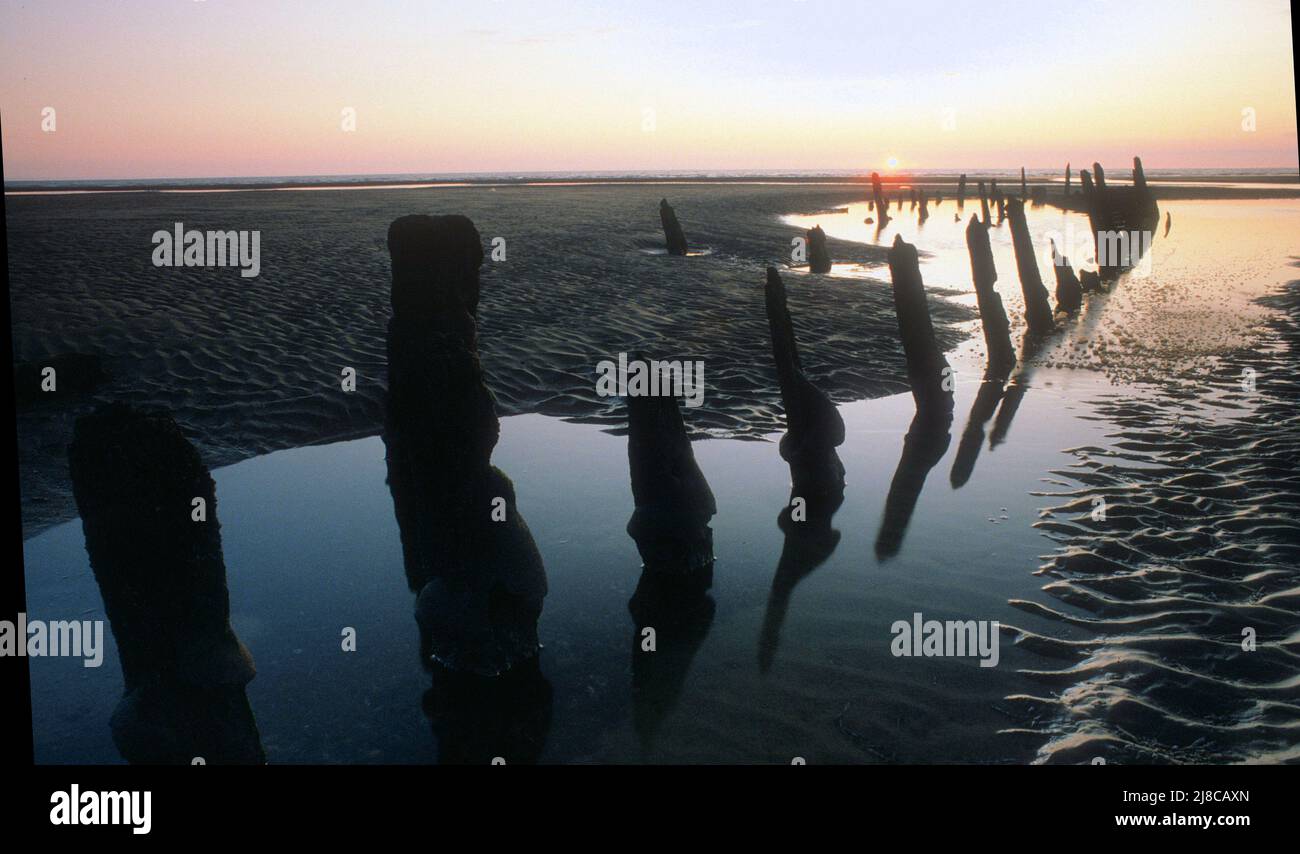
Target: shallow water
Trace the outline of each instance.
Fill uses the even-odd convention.
[[[1037,512],[1035,473],[1064,463],[1055,438],[1072,421],[1100,442],[1101,430],[1075,420],[1071,377],[1060,377],[1027,396],[1005,445],[985,454],[969,483],[956,492],[947,480],[960,435],[929,476],[897,557],[881,560],[874,554],[886,498],[912,412],[910,394],[846,406],[848,493],[832,524],[842,535],[831,557],[793,590],[767,674],[760,673],[758,649],[783,536],[775,521],[788,497],[788,471],[772,443],[712,440],[695,444],[696,455],[717,496],[713,598],[718,609],[698,649],[682,664],[680,697],[643,701],[670,706],[646,747],[632,725],[631,668],[634,628],[626,606],[640,576],[639,557],[624,529],[632,508],[624,437],[534,414],[504,419],[494,462],[515,481],[519,504],[546,562],[550,591],[540,625],[543,672],[554,688],[554,713],[543,761],[751,761],[1000,760],[1011,754],[983,736],[1006,720],[995,708],[1018,684],[1006,653],[997,668],[979,668],[974,660],[892,659],[889,624],[919,611],[936,618],[1007,619],[1009,597],[1027,592],[1034,555],[1048,544],[1031,526]],[[418,662],[416,632],[379,437],[272,454],[215,471],[234,628],[256,658],[259,673],[248,691],[270,762],[429,762],[439,755],[419,701],[429,682]],[[33,705],[40,762],[115,760],[106,722],[122,687],[112,653],[98,670],[64,659],[33,659]],[[26,543],[29,613],[104,616],[76,521],[45,532]],[[340,652],[342,627],[358,629],[358,652]],[[975,386],[959,385],[959,412]],[[949,735],[920,732],[922,720]],[[913,732],[893,732],[900,717]],[[1014,453],[1023,465],[999,464]]]
[[[898,236],[920,249],[922,274],[927,286],[974,294],[965,234],[970,218],[980,214],[980,200],[971,198],[970,189],[964,204],[959,210],[954,194],[936,204],[928,203],[929,217],[922,223],[916,210],[906,200],[899,208],[896,200],[889,204],[889,220],[881,228],[879,217],[865,200],[848,205],[844,213],[818,213],[786,216],[786,223],[805,229],[820,225],[828,236],[888,248]],[[1057,235],[1058,245],[1066,235],[1087,251],[1086,257],[1063,249],[1077,267],[1091,262],[1091,244],[1086,216],[1049,206],[1030,206],[1026,207],[1026,218],[1038,252],[1040,274],[1050,291],[1055,287],[1051,256],[1047,242],[1048,235]],[[999,275],[1000,290],[1009,314],[1023,311],[1012,246],[1009,221],[998,224],[996,206],[990,206],[994,226],[990,231],[990,241]],[[888,269],[884,266],[880,272],[888,282]],[[887,190],[887,195],[896,195],[897,191]]]
[[[1111,293],[1091,296],[1080,316],[1065,324],[1061,338],[1040,355],[1045,364],[1098,370],[1119,381],[1163,382],[1216,369],[1216,359],[1254,342],[1269,311],[1255,300],[1274,292],[1296,275],[1285,259],[1299,249],[1300,199],[1168,201],[1160,203],[1161,220],[1148,253]],[[802,229],[820,224],[829,236],[887,248],[897,235],[921,249],[921,270],[927,289],[959,292],[958,303],[976,305],[964,229],[971,216],[979,213],[979,202],[968,199],[958,222],[955,197],[935,205],[924,223],[905,201],[901,211],[891,204],[891,218],[883,230],[862,220],[874,216],[865,201],[848,205],[845,213],[786,216],[785,221]],[[1026,217],[1043,283],[1051,295],[1055,290],[1055,276],[1049,240],[1053,240],[1075,269],[1096,267],[1087,217],[1048,206],[1026,206]],[[996,285],[1015,331],[1023,331],[1024,302],[1017,274],[1009,222],[990,228],[990,243],[999,277]],[[835,273],[888,277],[888,269],[884,265],[837,269]],[[1170,234],[1164,234],[1164,214],[1171,216]]]
[[[1175,286],[1126,279],[1022,373],[1014,401],[972,428],[968,415],[980,388],[980,341],[949,354],[957,370],[956,409],[947,447],[932,469],[899,466],[913,405],[909,394],[845,404],[847,493],[831,524],[840,537],[822,564],[810,567],[797,548],[773,585],[785,538],[776,521],[789,496],[788,473],[774,443],[717,439],[694,443],[695,454],[715,493],[713,610],[664,615],[656,668],[633,670],[636,629],[627,608],[641,572],[636,546],[623,530],[632,509],[625,438],[540,414],[505,418],[493,462],[508,474],[545,562],[550,589],[539,625],[541,669],[552,691],[496,710],[544,733],[543,762],[889,762],[1214,761],[1293,758],[1300,699],[1294,676],[1295,530],[1273,519],[1295,504],[1296,485],[1278,472],[1294,454],[1295,424],[1267,411],[1282,398],[1233,392],[1243,364],[1282,371],[1277,349],[1213,358],[1214,367],[1135,385],[1105,373],[1119,350],[1067,367],[1053,367],[1076,334],[1105,335],[1121,324],[1155,323],[1165,311],[1151,289]],[[424,707],[430,680],[417,659],[418,640],[379,437],[273,453],[214,471],[235,631],[254,654],[259,672],[247,691],[270,762],[432,762],[459,746],[440,743]],[[37,760],[43,762],[120,762],[107,722],[121,694],[120,671],[111,648],[101,669],[84,669],[76,659],[31,659]],[[1247,235],[1277,226],[1278,208],[1182,202],[1168,246],[1223,286],[1225,316],[1293,273],[1274,244],[1268,265],[1239,276],[1200,240],[1178,243],[1180,224],[1217,221],[1225,244],[1253,248]],[[25,542],[29,613],[34,618],[103,618],[77,521],[53,528]],[[890,625],[920,612],[928,619],[997,620],[1006,626],[997,667],[981,668],[975,658],[894,657]],[[1249,469],[1247,494],[1178,511],[1180,495],[1215,486],[1178,482],[1179,466],[1225,473]],[[942,237],[934,216],[924,229],[927,284],[959,290],[970,275],[942,281],[965,260],[964,238]],[[1259,415],[1277,424],[1275,458],[1253,470],[1251,427],[1233,423]],[[1244,659],[1225,644],[1250,608],[1265,652]],[[1089,522],[1095,495],[1111,499],[1113,528]],[[1199,523],[1217,526],[1238,542],[1199,543]],[[1018,291],[1013,268],[999,253],[1000,292]],[[340,631],[357,628],[357,652],[341,652]],[[1254,576],[1244,546],[1272,563]],[[1102,553],[1112,564],[1078,558],[1081,549]],[[1291,208],[1286,244],[1300,233]],[[1151,506],[1123,499],[1135,493],[1154,497]]]

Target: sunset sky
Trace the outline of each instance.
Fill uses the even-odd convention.
[[[1270,0],[1040,3],[800,0],[753,2],[482,0],[478,2],[276,2],[272,0],[134,0],[128,3],[0,0],[0,98],[6,179],[40,179],[600,170],[880,169],[893,156],[901,168],[1060,167],[1097,160],[1123,163],[1140,153],[1149,169],[1185,167],[1298,167],[1289,3]],[[56,130],[41,131],[44,107],[55,108]],[[344,108],[355,109],[356,131],[342,130]],[[1245,109],[1254,110],[1255,130],[1242,129]]]

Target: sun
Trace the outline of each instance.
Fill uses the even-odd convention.
[[[887,158],[887,167],[892,170],[897,168],[899,164],[898,157],[892,156]]]

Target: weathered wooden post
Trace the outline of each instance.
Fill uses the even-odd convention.
[[[130,763],[190,764],[196,756],[210,763],[261,763],[266,761],[244,688],[256,675],[252,657],[232,629],[225,567],[216,510],[215,483],[197,452],[168,413],[113,404],[78,419],[68,453],[73,490],[85,537],[86,548],[118,648],[126,692],[110,720],[115,744]]]
[[[903,241],[899,234],[888,252],[888,256],[894,300],[910,386],[919,412],[951,412],[953,405],[951,370],[936,341],[920,271],[917,250],[914,246]]]
[[[842,491],[844,486],[844,468],[835,450],[845,439],[845,429],[841,416],[827,395],[811,383],[803,374],[783,282],[776,269],[769,267],[766,274],[765,298],[777,374],[788,430],[780,442],[780,453],[790,466],[794,495],[805,497]]]
[[[661,199],[660,210],[661,223],[665,234],[667,251],[670,255],[685,256],[688,251],[686,238],[674,210],[665,199]]]
[[[1005,377],[1015,363],[1014,347],[1011,341],[1009,322],[1001,299],[994,286],[997,275],[988,234],[989,226],[972,215],[966,231],[966,238],[982,327],[988,354],[988,371],[990,375]]]
[[[830,272],[832,266],[831,259],[827,248],[825,233],[818,224],[806,232],[806,237],[810,272],[822,274]]]
[[[1046,289],[1043,285],[1024,212],[1023,201],[1011,198],[1007,203],[1007,207],[1019,277],[1024,298],[1026,323],[1031,334],[1040,335],[1051,331],[1054,327],[1054,320]]]

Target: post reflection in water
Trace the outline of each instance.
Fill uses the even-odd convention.
[[[540,670],[540,658],[536,656],[497,676],[488,676],[454,670],[430,663],[431,687],[423,695],[422,708],[438,741],[440,764],[489,764],[496,760],[513,764],[535,764],[541,756],[551,724],[552,687]]]
[[[875,554],[880,561],[895,556],[900,551],[908,525],[930,470],[942,459],[950,443],[951,414],[937,409],[927,412],[917,411],[904,438],[904,447],[887,495],[883,515],[875,545]]]
[[[779,443],[780,456],[790,465],[791,495],[777,522],[786,538],[772,585],[759,644],[759,669],[762,674],[769,670],[779,643],[779,634],[794,586],[831,555],[839,541],[839,532],[830,529],[830,520],[843,501],[846,471],[836,449],[845,441],[846,432],[842,416],[827,395],[804,375],[784,284],[776,269],[768,267],[765,294],[766,307],[780,392],[788,430]],[[873,183],[879,198],[879,178],[873,173]]]
[[[693,659],[707,636],[717,607],[708,592],[712,582],[712,566],[688,574],[674,575],[645,566],[628,606],[635,628],[631,666],[632,678],[633,727],[645,750],[652,749],[658,731],[678,702]]]
[[[993,416],[1003,396],[1006,385],[1006,378],[986,376],[982,381],[969,414],[966,426],[962,434],[950,474],[950,481],[953,489],[961,488],[968,482],[972,474],[985,437],[985,426]]]
[[[989,437],[989,449],[995,448],[1005,441],[1017,411],[1030,386],[1034,373],[1034,360],[1047,344],[1055,339],[1056,335],[1037,335],[1026,332],[1022,338],[1020,368],[1012,375],[1003,395]]]
[[[772,582],[759,642],[758,659],[760,672],[766,673],[770,670],[779,646],[781,629],[793,590],[800,582],[831,557],[840,541],[841,532],[830,527],[832,518],[842,504],[844,498],[842,489],[825,495],[810,495],[802,504],[795,501],[801,497],[792,493],[790,501],[778,516],[778,526],[785,536],[782,552]]]
[[[635,508],[626,528],[643,559],[642,576],[628,605],[634,624],[632,671],[633,724],[644,749],[651,749],[656,732],[677,703],[693,658],[709,632],[716,605],[707,592],[712,584],[714,559],[710,521],[717,511],[714,496],[695,459],[676,397],[627,397],[629,470]]]

